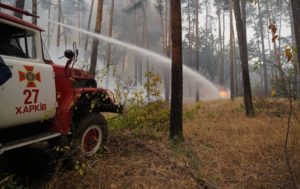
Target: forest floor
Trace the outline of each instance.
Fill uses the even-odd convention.
[[[110,133],[108,146],[103,152],[90,159],[77,159],[72,166],[66,169],[49,169],[49,155],[24,155],[12,158],[5,158],[12,164],[22,164],[22,168],[13,169],[23,173],[24,186],[31,188],[65,189],[84,188],[116,189],[128,188],[132,189],[153,188],[161,189],[170,188],[175,189],[210,188],[262,188],[282,188],[287,189],[292,187],[292,181],[287,168],[283,154],[289,109],[287,101],[280,99],[255,99],[256,116],[250,118],[245,116],[242,99],[238,99],[234,101],[227,100],[193,103],[186,103],[184,109],[184,135],[185,139],[184,143],[176,144],[169,141],[167,129],[155,132],[143,132],[143,127],[138,130],[130,128],[114,129]],[[299,185],[300,182],[300,125],[293,117],[288,151],[293,171]],[[295,103],[295,111],[300,115],[300,103]],[[35,167],[44,167],[44,169],[35,169]],[[40,166],[44,163],[48,166]]]

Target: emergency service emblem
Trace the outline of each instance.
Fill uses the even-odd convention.
[[[19,80],[21,83],[25,82],[27,87],[23,90],[24,100],[23,104],[14,108],[16,108],[16,115],[20,115],[30,113],[45,111],[47,110],[47,104],[43,103],[39,101],[40,91],[40,89],[36,86],[37,82],[41,83],[41,76],[40,72],[35,71],[33,66],[24,66],[25,71],[24,72],[19,70]]]
[[[29,88],[35,88],[36,86],[36,82],[41,82],[41,79],[40,72],[34,72],[34,67],[32,66],[24,66],[25,70],[25,72],[19,71],[19,81],[21,82],[26,81],[27,83],[26,87]]]

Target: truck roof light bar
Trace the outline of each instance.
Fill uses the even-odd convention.
[[[39,16],[33,14],[25,10],[18,8],[15,7],[4,3],[0,3],[0,8],[2,8],[15,12],[28,16],[35,17],[35,18],[39,18]]]

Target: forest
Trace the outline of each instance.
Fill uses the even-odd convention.
[[[265,188],[300,189],[300,0],[294,0],[15,0],[0,0],[0,35],[4,38],[6,23],[28,29],[23,35],[35,39],[25,40],[26,57],[17,57],[2,53],[1,48],[6,47],[0,38],[0,54],[12,72],[12,78],[0,87],[0,151],[0,189],[30,188],[60,189],[87,188],[115,189],[120,188],[158,188],[214,189],[225,188]],[[10,109],[4,101],[11,99],[6,91],[10,85],[15,89],[20,88],[20,94],[27,96],[21,114],[29,114],[21,119],[17,108],[17,113],[5,114]],[[5,145],[13,143],[11,139],[24,142],[21,127],[29,126],[25,133],[48,134],[52,132],[53,138],[30,143],[21,148],[5,151]],[[100,121],[99,133],[90,137],[99,137],[96,149],[82,154],[90,127],[81,125],[90,125],[94,132],[96,123],[94,119]],[[24,61],[35,63],[41,61],[48,66],[54,76],[46,79],[46,66],[29,69],[26,65],[14,72],[15,63]],[[12,82],[18,75],[18,82],[29,81],[25,89]],[[13,34],[22,50],[20,35]],[[32,115],[41,116],[33,121],[27,121]],[[42,43],[35,42],[40,36]],[[39,99],[46,99],[44,105]],[[5,4],[16,8],[7,8]],[[36,105],[32,110],[30,104]],[[38,126],[45,129],[34,129]]]

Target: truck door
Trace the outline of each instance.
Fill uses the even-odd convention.
[[[54,75],[52,66],[45,64],[43,60],[41,39],[40,32],[30,28],[16,24],[8,22],[4,20],[0,20],[0,55],[11,70],[12,76],[5,84],[0,87],[0,129],[34,122],[47,120],[54,117],[56,112],[56,97]]]

